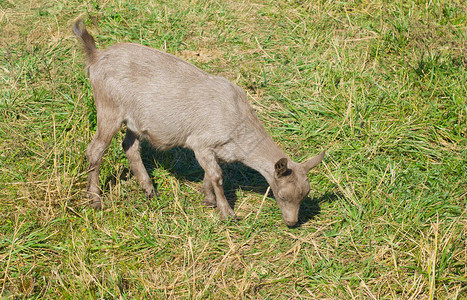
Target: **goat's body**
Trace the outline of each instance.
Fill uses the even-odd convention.
[[[126,123],[127,130],[123,145],[131,168],[149,199],[155,194],[152,182],[143,164],[140,153],[140,140],[145,137],[154,147],[164,150],[179,146],[192,149],[200,165],[205,171],[203,186],[205,197],[204,204],[217,207],[222,218],[234,217],[234,212],[226,200],[222,185],[222,172],[218,161],[230,162],[239,161],[257,170],[266,178],[275,194],[285,222],[289,225],[297,223],[299,205],[310,189],[307,172],[322,160],[324,153],[302,164],[291,161],[273,141],[267,133],[248,102],[245,94],[239,87],[223,78],[211,75],[176,57],[142,45],[125,43],[115,45],[101,51],[97,50],[93,39],[81,22],[77,20],[73,29],[76,35],[82,39],[88,60],[88,72],[93,90],[97,113],[97,131],[86,152],[89,163],[88,194],[93,207],[100,208],[101,204],[98,173],[103,154],[115,133]]]
[[[174,56],[137,44],[123,43],[112,46],[105,50],[98,52],[94,60],[88,67],[89,77],[96,97],[103,101],[96,101],[96,105],[107,106],[103,108],[97,107],[97,111],[111,110],[116,122],[125,123],[129,129],[139,136],[147,139],[154,147],[164,150],[179,146],[194,149],[208,147],[213,149],[222,161],[226,162],[243,161],[240,151],[232,151],[246,140],[254,141],[264,136],[266,132],[249,104],[243,91],[236,85],[221,77],[213,76]],[[245,135],[240,136],[234,131],[246,124],[251,130]],[[229,150],[223,151],[226,146]]]

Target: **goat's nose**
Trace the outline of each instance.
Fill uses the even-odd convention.
[[[297,221],[298,220],[291,220],[293,221],[288,220],[284,220],[285,224],[289,227],[291,227],[295,225],[296,225]]]

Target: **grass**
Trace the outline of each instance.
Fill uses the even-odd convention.
[[[0,216],[0,293],[3,298],[133,298],[410,299],[463,299],[467,298],[466,206],[467,184],[467,5],[462,1],[307,1],[126,1],[0,0]],[[128,164],[121,148],[122,132],[117,135],[104,158],[101,176],[106,211],[96,212],[85,206],[86,167],[85,150],[94,133],[96,123],[91,89],[85,75],[83,54],[70,29],[73,19],[82,14],[101,48],[123,41],[145,44],[180,56],[209,72],[226,77],[243,88],[271,136],[294,159],[300,161],[327,148],[326,161],[310,174],[312,192],[301,208],[300,227],[289,229],[283,223],[274,198],[263,198],[267,185],[260,175],[240,165],[224,166],[226,187],[241,221],[221,222],[214,210],[202,207],[200,191],[203,173],[189,150],[177,149],[163,153],[143,147],[144,159],[159,189],[159,199],[148,201],[128,169]]]

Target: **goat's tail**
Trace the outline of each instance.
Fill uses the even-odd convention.
[[[84,48],[85,51],[87,56],[88,61],[88,65],[92,63],[96,57],[98,51],[97,50],[94,39],[88,32],[82,19],[81,17],[74,22],[73,29],[74,34],[83,42]]]

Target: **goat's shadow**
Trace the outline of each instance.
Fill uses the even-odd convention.
[[[146,142],[142,142],[141,155],[147,171],[150,175],[155,169],[162,168],[168,171],[180,180],[185,180],[195,182],[202,182],[204,177],[204,171],[196,159],[192,150],[184,148],[177,147],[167,151],[160,151],[153,148]],[[220,164],[224,178],[223,183],[225,195],[231,207],[234,207],[237,200],[236,192],[239,188],[243,190],[250,191],[261,194],[265,193],[269,185],[262,175],[256,171],[240,163],[233,163],[229,164]]]
[[[321,213],[321,209],[320,204],[323,203],[330,203],[335,201],[341,197],[340,193],[329,192],[325,192],[324,194],[318,197],[311,198],[307,196],[301,204],[299,212],[299,218],[297,224],[293,227],[301,227],[301,226]]]
[[[147,142],[142,142],[141,154],[145,167],[149,174],[152,174],[154,170],[161,167],[167,170],[179,179],[195,182],[202,182],[204,175],[204,171],[197,161],[192,150],[178,147],[167,151],[159,151],[151,147]],[[256,171],[240,163],[233,163],[229,164],[221,164],[224,178],[224,189],[227,200],[233,209],[237,200],[236,191],[239,189],[264,195],[269,185],[263,176]],[[301,204],[298,223],[293,227],[299,227],[306,223],[315,216],[321,213],[320,203],[325,202],[331,202],[337,199],[338,195],[327,192],[319,198],[313,198],[307,197]],[[127,178],[129,174],[127,169],[122,178]],[[274,198],[272,191],[270,191],[268,196]],[[153,181],[156,191],[157,187]]]

